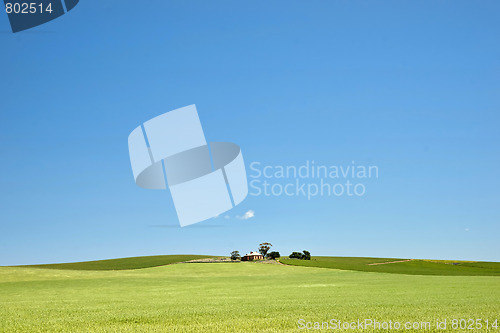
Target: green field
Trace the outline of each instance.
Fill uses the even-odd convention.
[[[336,319],[343,321],[371,319],[381,322],[430,322],[432,328],[424,332],[461,332],[451,328],[451,319],[480,319],[492,321],[500,318],[500,276],[445,276],[393,274],[245,262],[241,263],[189,263],[128,270],[78,270],[23,267],[0,267],[0,332],[299,332],[298,321],[321,322]],[[436,319],[447,320],[448,330],[435,330]],[[143,259],[137,258],[134,262],[129,262],[132,268],[137,268]],[[423,330],[400,330],[406,332],[420,332]],[[361,332],[386,331],[366,329]],[[328,331],[353,332],[345,330],[324,330]]]
[[[68,263],[54,264],[32,265],[20,266],[18,267],[33,268],[61,269],[78,270],[122,270],[137,269],[161,266],[188,261],[198,259],[209,258],[213,256],[201,255],[159,255],[157,256],[131,257],[127,258],[112,259],[92,261]]]
[[[376,272],[402,274],[423,275],[467,276],[500,276],[500,262],[481,262],[438,260],[419,260],[403,261],[409,259],[385,258],[351,257],[319,257],[312,257],[311,260],[303,260],[284,258],[279,259],[283,263],[289,265],[328,268],[369,272]]]

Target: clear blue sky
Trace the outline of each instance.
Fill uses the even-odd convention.
[[[82,1],[72,12],[33,30],[11,34],[6,14],[0,14],[0,265],[76,261],[142,255],[186,253],[228,255],[231,250],[250,251],[266,240],[283,254],[308,249],[314,255],[327,255],[500,260],[500,42],[499,1],[165,1]],[[272,165],[299,165],[309,159],[326,165],[371,164],[379,166],[379,178],[368,183],[366,195],[360,198],[250,197],[223,217],[180,229],[169,192],[138,189],[133,180],[127,148],[127,135],[141,123],[164,112],[195,103],[208,141],[228,141],[240,144],[247,167],[253,160]],[[235,218],[253,209],[256,217],[245,220]]]

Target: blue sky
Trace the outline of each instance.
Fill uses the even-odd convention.
[[[500,260],[500,149],[500,42],[499,2],[495,1],[174,1],[83,1],[69,13],[40,27],[12,35],[6,15],[0,15],[0,156],[0,265],[61,262],[144,255],[186,253],[228,255],[233,249],[246,253],[266,241],[283,254],[307,249],[314,255],[370,256],[483,260]],[[139,189],[134,183],[128,156],[127,136],[137,126],[163,112],[195,103],[208,141],[231,141],[240,145],[247,166],[256,160],[264,165],[300,165],[309,160],[323,165],[377,164],[380,178],[369,180],[363,197],[276,197],[252,196],[222,217],[180,229],[169,192]],[[256,213],[252,219],[237,219],[251,209]]]

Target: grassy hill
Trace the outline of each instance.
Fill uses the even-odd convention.
[[[349,257],[330,257],[316,256],[309,260],[301,260],[285,258],[281,258],[280,262],[288,265],[314,267],[371,272],[422,275],[469,276],[500,276],[500,262],[479,262],[432,260],[414,260],[391,258]],[[198,259],[212,258],[215,256],[199,255],[160,255],[156,256],[147,256],[69,263],[34,265],[16,266],[18,267],[75,270],[124,270],[137,269],[160,266]]]
[[[462,330],[451,329],[451,320],[458,318],[481,318],[483,326],[488,319],[491,326],[500,311],[500,276],[433,276],[374,273],[354,271],[244,262],[240,263],[192,263],[128,270],[76,270],[64,269],[21,267],[0,267],[0,332],[287,332],[308,331],[298,329],[300,318],[307,322],[329,322],[333,319],[350,322],[367,319],[404,323],[415,322],[421,327],[428,322],[431,329],[399,330],[406,332],[457,332]],[[448,330],[436,330],[435,322],[448,319]],[[388,331],[368,329],[355,331],[371,332]],[[324,331],[352,331],[340,329],[325,329]]]
[[[289,265],[326,268],[358,271],[388,273],[420,275],[434,275],[457,276],[500,276],[500,262],[482,262],[431,260],[414,260],[391,258],[348,257],[329,257],[317,256],[310,259],[312,260],[302,260],[285,258],[281,258],[280,262]]]
[[[32,265],[16,266],[18,267],[56,269],[77,270],[122,270],[137,269],[160,266],[197,259],[210,258],[214,256],[200,255],[159,255],[157,256],[152,256],[134,257],[114,259],[91,261],[68,263],[52,264]]]

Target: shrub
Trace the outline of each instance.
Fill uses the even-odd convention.
[[[289,256],[289,258],[293,259],[294,258],[298,259],[302,259],[303,254],[299,252],[292,252]]]
[[[268,253],[267,256],[269,259],[273,259],[273,260],[278,258],[280,257],[280,253],[276,251],[275,251]]]
[[[289,255],[289,258],[293,259],[294,258],[304,260],[311,260],[311,256],[309,251],[305,250],[301,253],[302,252],[291,252],[293,253]]]

